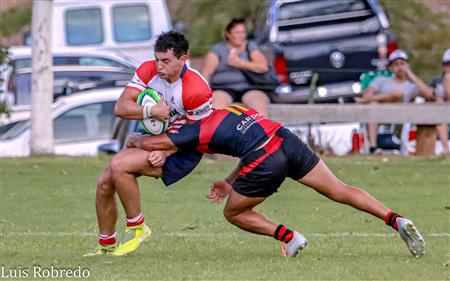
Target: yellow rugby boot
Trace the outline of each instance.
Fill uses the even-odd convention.
[[[83,257],[90,257],[95,256],[108,255],[113,254],[117,247],[117,246],[116,242],[115,244],[106,246],[103,246],[100,244],[99,243],[97,249],[92,252],[88,253],[83,255]]]
[[[118,247],[117,247],[113,253],[114,256],[122,256],[134,251],[151,235],[151,231],[149,227],[144,223],[137,226],[130,227],[126,227],[124,232],[124,236]]]

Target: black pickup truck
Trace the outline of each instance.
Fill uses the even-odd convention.
[[[272,94],[272,101],[282,103],[304,103],[309,101],[320,102],[353,102],[354,97],[362,94],[362,88],[359,80],[362,73],[375,70],[384,70],[387,66],[387,56],[397,48],[396,36],[390,28],[390,24],[387,16],[376,0],[272,0],[263,6],[257,18],[254,31],[255,38],[263,50],[267,50],[273,57],[274,66],[281,84]]]

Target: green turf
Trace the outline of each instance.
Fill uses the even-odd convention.
[[[234,162],[217,162],[205,161],[188,178],[166,190],[160,181],[146,178],[140,179],[144,214],[155,235],[135,253],[121,258],[107,257],[83,258],[82,254],[92,250],[96,242],[96,222],[94,206],[95,184],[97,176],[108,162],[109,158],[55,158],[1,159],[0,262],[4,269],[27,268],[31,271],[32,266],[72,268],[79,266],[89,269],[91,280],[337,280],[449,280],[450,246],[450,193],[450,159],[380,158],[350,157],[325,159],[335,173],[346,182],[363,187],[373,195],[400,213],[412,218],[427,240],[427,254],[421,258],[412,258],[400,238],[382,222],[368,215],[328,200],[307,188],[287,180],[279,192],[257,208],[274,220],[302,231],[309,240],[309,245],[300,257],[288,260],[280,256],[279,244],[271,238],[247,233],[232,226],[222,217],[222,207],[209,203],[204,197],[212,180],[223,176],[234,166]],[[123,227],[123,212],[118,225]]]

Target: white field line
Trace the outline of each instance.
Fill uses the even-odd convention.
[[[85,237],[94,237],[98,235],[93,232],[11,232],[9,233],[0,233],[0,239],[3,237],[26,236],[56,237],[74,236]],[[317,237],[393,237],[399,235],[395,233],[379,233],[339,232],[336,233],[303,233],[306,237],[310,236]],[[179,232],[169,232],[167,233],[156,233],[155,236],[166,236],[189,237],[232,237],[238,236],[238,234],[226,233],[221,234],[219,233],[201,233]],[[429,237],[450,237],[450,233],[427,233],[422,236]]]

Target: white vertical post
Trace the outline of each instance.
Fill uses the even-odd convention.
[[[53,124],[51,110],[51,106],[53,99],[53,85],[52,62],[52,0],[33,1],[32,20],[32,65],[31,88],[31,118],[30,151],[32,155],[52,154],[54,152],[53,141]]]
[[[400,154],[403,156],[408,156],[409,154],[409,134],[411,127],[411,123],[403,123],[401,134]]]

